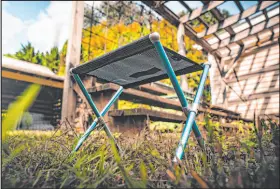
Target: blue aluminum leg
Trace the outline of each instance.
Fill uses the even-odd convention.
[[[100,114],[97,108],[94,103],[89,94],[85,88],[78,74],[73,74],[73,77],[77,83],[88,102],[95,114],[97,118],[95,122],[102,120],[103,120],[102,115],[103,117],[102,113]],[[118,98],[121,93],[123,89],[122,86],[110,101],[107,105],[102,112],[105,114],[109,109],[117,98]],[[108,137],[112,139],[115,143],[118,149],[120,150],[120,148],[117,144],[114,138],[107,125],[103,121],[104,127],[104,129]],[[90,128],[92,129],[91,131],[84,133],[88,136],[93,129],[94,129],[97,123],[93,123]],[[83,138],[84,137],[80,138],[84,141],[87,137]],[[79,147],[77,149],[77,146],[75,149],[79,150]],[[79,143],[77,144],[79,145]]]
[[[78,143],[75,148],[74,151],[78,151],[81,146],[86,139],[87,139],[90,134],[95,128],[97,124],[97,119],[95,119],[91,125],[86,131],[83,136],[82,136],[78,142]],[[101,116],[103,116],[107,113],[110,108],[119,97],[123,91],[123,87],[120,87],[118,90],[110,100],[105,107],[101,112]]]
[[[176,157],[181,160],[183,156],[184,152],[190,133],[191,129],[195,119],[197,113],[197,109],[199,104],[200,99],[203,93],[204,86],[207,76],[210,66],[209,64],[204,64],[204,68],[199,85],[194,101],[192,105],[192,108],[189,109],[188,117],[186,122],[184,130],[181,137],[180,142],[177,148],[176,152],[176,156],[174,159],[175,163],[177,161]],[[203,140],[198,141],[201,142],[205,143],[203,141]],[[200,144],[203,145],[205,144]]]
[[[152,39],[153,36],[150,37],[150,38],[154,45],[156,49],[159,54],[161,61],[163,64],[165,68],[173,86],[181,104],[183,108],[187,108],[188,107],[188,103],[184,96],[184,94],[182,90],[176,77],[176,75],[165,52],[164,49],[159,40],[159,38],[157,39]],[[194,122],[193,126],[193,130],[197,139],[200,145],[201,142],[199,142],[202,139],[201,134],[198,127],[196,123]],[[151,35],[153,35],[152,33]]]

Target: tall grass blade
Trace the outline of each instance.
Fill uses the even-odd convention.
[[[40,85],[36,84],[32,84],[18,97],[16,101],[11,104],[7,111],[7,115],[5,119],[2,122],[2,140],[3,142],[6,138],[7,131],[11,131],[16,129],[17,124],[20,119],[22,115],[33,103],[40,91],[41,87]]]

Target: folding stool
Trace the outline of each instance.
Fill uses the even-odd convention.
[[[77,151],[92,131],[99,125],[103,127],[108,137],[114,140],[114,138],[104,120],[102,116],[104,116],[113,104],[119,97],[124,89],[168,78],[169,77],[182,106],[182,110],[187,118],[180,140],[179,144],[176,150],[176,156],[173,161],[177,159],[182,159],[184,152],[192,128],[196,138],[200,146],[204,149],[204,141],[195,120],[197,113],[200,99],[202,95],[204,86],[210,66],[209,62],[200,65],[177,53],[163,46],[160,41],[159,33],[155,32],[131,43],[85,63],[71,69],[70,71],[81,90],[85,96],[97,118],[93,122],[91,125],[80,139],[74,151]],[[119,89],[100,113],[83,84],[79,76],[84,74],[95,77],[106,82],[114,83],[120,86]],[[191,106],[189,106],[187,101],[176,77],[176,75],[181,75],[194,72],[203,70],[198,88],[193,102]]]

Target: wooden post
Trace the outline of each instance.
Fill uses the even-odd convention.
[[[211,105],[213,105],[217,104],[217,101],[219,96],[220,95],[216,92],[220,90],[217,89],[224,87],[222,85],[222,82],[220,83],[221,85],[216,85],[217,83],[217,81],[215,81],[217,77],[216,73],[215,73],[218,69],[216,60],[214,56],[212,54],[208,53],[208,62],[212,63],[211,64],[211,66],[209,72],[210,85],[211,91]],[[219,74],[219,76],[221,80],[221,76]]]
[[[75,67],[73,66],[79,65],[80,61],[81,42],[82,36],[83,21],[84,9],[84,1],[73,1],[72,4],[72,12],[71,21],[70,32],[68,42],[66,60],[65,76],[63,92],[62,109],[61,116],[61,120],[64,121],[66,120],[66,117],[70,122],[74,120],[75,111],[76,107],[76,95],[73,89],[73,84],[71,80],[71,76],[69,72],[70,68]]]
[[[183,56],[186,56],[185,44],[184,39],[185,31],[184,26],[181,22],[178,27],[177,36],[177,41],[179,49],[178,53]],[[188,86],[187,79],[186,75],[181,75],[180,78],[180,83],[181,87],[183,90],[184,91],[190,91],[189,87]]]

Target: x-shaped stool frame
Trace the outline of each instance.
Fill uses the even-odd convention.
[[[149,38],[155,47],[162,63],[173,86],[181,104],[182,110],[187,117],[187,118],[180,140],[178,147],[177,147],[175,156],[173,160],[175,163],[177,160],[177,158],[181,160],[183,158],[184,152],[191,130],[193,129],[196,138],[200,146],[200,147],[204,149],[204,141],[199,130],[197,123],[195,122],[195,118],[197,114],[200,99],[203,93],[204,86],[210,67],[211,66],[209,62],[203,64],[203,71],[197,91],[192,105],[190,107],[187,101],[177,79],[174,71],[163,47],[161,43],[159,34],[157,32],[150,34]],[[100,113],[94,103],[88,92],[85,88],[78,74],[73,74],[71,69],[70,71],[74,78],[90,105],[97,118],[93,122],[78,142],[77,146],[75,147],[74,151],[78,151],[81,146],[90,134],[97,126],[99,124],[104,127],[104,129],[108,137],[115,141],[112,134],[108,127],[104,121],[103,117],[108,111],[112,105],[119,97],[123,91],[123,87],[121,86],[108,103]],[[115,142],[116,146],[120,151],[120,147]]]

